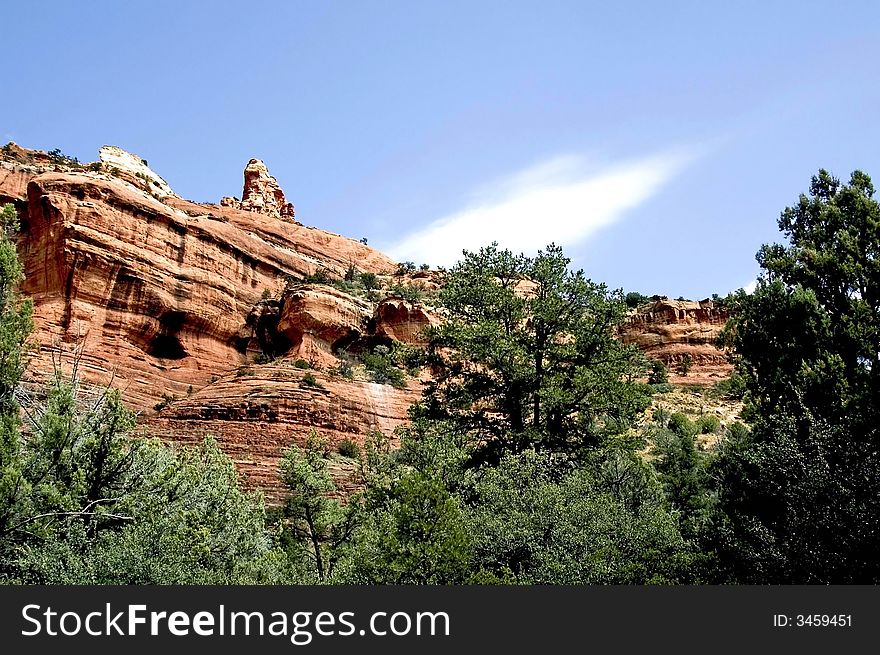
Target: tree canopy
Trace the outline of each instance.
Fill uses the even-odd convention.
[[[582,271],[572,271],[560,248],[552,244],[535,256],[516,255],[493,244],[474,253],[465,251],[463,259],[447,273],[439,298],[448,320],[432,334],[430,347],[436,380],[427,390],[423,413],[433,419],[452,420],[461,431],[471,434],[483,458],[536,447],[571,453],[597,445],[607,436],[621,432],[648,403],[648,392],[634,380],[647,372],[647,363],[637,348],[624,345],[613,334],[628,310],[621,291],[609,291],[605,285],[589,281]]]
[[[714,470],[720,482],[716,545],[729,577],[748,582],[848,583],[880,581],[880,455],[880,243],[880,210],[870,178],[857,170],[846,185],[823,170],[811,180],[810,192],[780,214],[779,226],[789,243],[762,246],[757,258],[764,270],[755,293],[733,297],[733,317],[724,335],[746,380],[752,430],[728,441]]]

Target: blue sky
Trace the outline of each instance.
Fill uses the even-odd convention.
[[[775,218],[804,191],[820,166],[845,179],[857,167],[880,179],[880,21],[880,2],[477,2],[314,1],[310,2],[34,2],[9,4],[2,9],[6,60],[0,120],[0,138],[35,148],[56,148],[89,162],[106,143],[140,154],[181,195],[202,202],[240,194],[242,169],[251,156],[263,159],[295,205],[301,222],[368,241],[399,259],[447,265],[463,247],[475,249],[493,237],[514,249],[532,251],[555,240],[591,278],[628,290],[700,298],[746,285],[758,272],[753,256],[761,243],[779,239]]]

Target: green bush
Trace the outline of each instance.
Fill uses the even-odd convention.
[[[379,282],[376,274],[369,272],[362,272],[359,276],[360,283],[364,290],[368,292],[379,288]]]
[[[651,371],[648,379],[648,383],[654,385],[664,384],[668,383],[668,371],[666,366],[661,360],[651,360]]]
[[[681,376],[687,376],[692,367],[694,362],[693,358],[690,354],[686,354],[678,361],[676,365],[676,369],[677,373]]]
[[[397,365],[403,368],[412,375],[418,374],[418,369],[425,365],[427,360],[427,353],[425,349],[418,346],[396,342],[393,347],[392,356],[393,362]]]
[[[177,399],[176,395],[165,393],[164,392],[162,401],[154,405],[154,410],[158,412],[162,410],[167,407]]]
[[[330,272],[324,268],[317,268],[314,272],[304,277],[302,282],[313,284],[328,284],[332,282],[333,278]]]
[[[744,377],[739,373],[734,371],[729,378],[720,381],[715,384],[712,391],[717,395],[721,397],[734,400],[738,400],[744,397],[746,389],[746,382]]]
[[[311,365],[306,359],[299,358],[294,361],[294,367],[301,369],[310,369]]]
[[[749,435],[749,430],[746,425],[738,421],[733,423],[726,429],[725,434],[726,439],[730,442],[734,442],[743,440]]]
[[[405,387],[406,379],[404,372],[397,368],[394,364],[388,348],[380,345],[375,348],[373,352],[365,353],[362,357],[362,361],[367,370],[369,371],[374,382],[382,384],[388,384],[397,388],[401,388]]]
[[[313,388],[320,389],[324,389],[323,385],[321,384],[311,372],[307,372],[302,378],[300,382],[300,386]]]
[[[346,360],[341,362],[336,369],[336,373],[344,378],[348,380],[354,380],[354,369],[352,363]]]
[[[627,306],[632,309],[636,308],[648,302],[649,298],[641,293],[635,292],[628,292],[625,296],[625,302]]]
[[[80,164],[79,160],[75,157],[67,155],[57,148],[49,151],[48,154],[49,158],[52,163],[69,166],[79,166]]]
[[[680,412],[676,412],[671,415],[667,426],[669,430],[682,437],[693,437],[697,432],[697,426],[684,414]]]
[[[338,443],[337,450],[340,455],[353,459],[360,459],[360,448],[356,442],[347,437]]]
[[[699,433],[704,434],[712,434],[720,432],[721,426],[720,420],[715,414],[708,414],[700,417],[696,423],[696,427]]]
[[[659,407],[653,411],[652,417],[655,423],[659,424],[660,426],[667,427],[669,423],[671,415],[669,411],[661,407]]]
[[[390,293],[412,303],[419,303],[423,298],[423,292],[421,288],[414,285],[395,284],[390,288]]]
[[[254,374],[254,369],[249,367],[240,367],[236,372],[236,377],[242,377],[249,376]]]

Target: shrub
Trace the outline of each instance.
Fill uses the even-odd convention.
[[[360,448],[354,440],[346,437],[338,445],[337,450],[340,455],[353,459],[360,459]]]
[[[347,282],[355,282],[358,275],[357,270],[353,262],[350,261],[343,279]]]
[[[294,361],[294,367],[300,369],[310,369],[311,365],[308,361],[302,358],[299,358]]]
[[[379,283],[376,274],[369,272],[362,272],[359,276],[360,283],[364,290],[368,292],[375,289],[379,289]]]
[[[69,166],[79,166],[80,164],[79,160],[75,157],[64,154],[60,149],[56,148],[47,153],[51,162],[57,164]]]
[[[164,392],[162,401],[154,405],[154,410],[158,412],[167,407],[177,399],[176,395],[165,393]]]
[[[690,354],[686,354],[679,361],[676,366],[677,373],[681,376],[687,376],[692,367],[693,363],[693,358]]]
[[[255,356],[253,360],[255,364],[265,364],[271,362],[272,358],[268,355],[264,353],[260,353]]]
[[[414,262],[410,261],[398,263],[398,267],[395,273],[396,276],[402,276],[408,274],[414,273],[416,270],[416,266]]]
[[[655,409],[652,416],[654,421],[662,426],[667,426],[670,420],[671,416],[668,410],[661,407],[656,409]]]
[[[628,308],[636,308],[648,302],[649,298],[641,293],[635,292],[628,292],[625,296],[625,302]]]
[[[697,426],[684,414],[680,412],[676,412],[670,416],[667,428],[681,437],[693,437],[697,432]]]
[[[247,367],[240,367],[236,372],[236,377],[240,377],[249,376],[254,374],[254,369]]]
[[[394,284],[390,290],[391,294],[399,297],[411,303],[417,303],[421,301],[423,297],[423,292],[419,287],[412,285]]]
[[[323,385],[321,384],[311,372],[307,372],[302,378],[300,382],[300,386],[313,388],[320,389],[324,389]]]
[[[729,425],[725,432],[725,436],[728,441],[739,441],[744,439],[749,435],[749,430],[746,425],[738,421]]]
[[[365,353],[362,357],[363,363],[370,373],[374,382],[382,384],[387,384],[399,388],[404,388],[406,381],[404,372],[395,367],[388,348],[384,346],[377,346],[372,353]]]
[[[429,264],[425,263],[424,263],[420,265],[419,270],[425,272],[429,271],[431,269],[430,268]]]
[[[735,370],[728,379],[719,381],[714,385],[713,390],[716,394],[724,398],[738,400],[744,397],[746,390],[746,383],[745,378]]]
[[[700,417],[696,423],[696,427],[699,433],[704,434],[710,434],[719,432],[721,428],[720,418],[713,414],[708,414]]]
[[[412,345],[396,342],[392,352],[392,359],[395,364],[403,368],[412,375],[417,375],[418,369],[426,364],[427,356],[425,349]]]
[[[336,373],[348,380],[354,380],[354,371],[352,363],[348,361],[342,361],[336,369]]]
[[[651,360],[651,371],[649,375],[648,382],[650,384],[656,385],[668,383],[668,370],[665,364],[659,360]]]
[[[329,284],[333,279],[331,274],[327,269],[323,268],[318,268],[312,273],[304,277],[303,281],[307,283],[318,284]]]

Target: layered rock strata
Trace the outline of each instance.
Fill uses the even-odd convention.
[[[149,410],[166,395],[183,396],[190,387],[198,388],[247,361],[246,340],[242,338],[247,315],[263,295],[277,295],[287,279],[310,275],[321,268],[341,277],[352,260],[363,270],[380,273],[394,268],[394,262],[360,242],[251,212],[193,203],[169,195],[161,200],[132,184],[103,173],[80,171],[57,172],[5,162],[0,174],[0,196],[19,202],[22,224],[18,248],[27,273],[23,291],[34,298],[37,350],[29,368],[36,379],[51,372],[57,350],[82,350],[82,369],[89,381],[104,383],[112,379],[123,391],[125,400],[139,410]]]
[[[660,360],[668,366],[671,383],[710,384],[729,376],[733,369],[725,352],[716,346],[716,341],[729,315],[725,309],[717,307],[713,300],[693,301],[676,301],[657,297],[651,303],[641,307],[631,315],[621,330],[620,336],[625,343],[638,345],[649,358]],[[680,374],[680,364],[689,357],[692,366],[685,376]]]
[[[303,444],[311,432],[326,441],[331,452],[335,452],[342,440],[349,439],[361,445],[373,430],[393,437],[396,428],[406,421],[408,407],[420,397],[421,386],[413,379],[405,390],[365,381],[349,380],[320,371],[299,369],[288,360],[280,363],[246,367],[169,406],[144,422],[143,427],[152,435],[183,443],[197,443],[207,436],[213,436],[232,459],[250,487],[262,490],[270,500],[279,500],[278,467],[284,449],[293,444]],[[335,477],[340,491],[357,484],[341,466]]]

